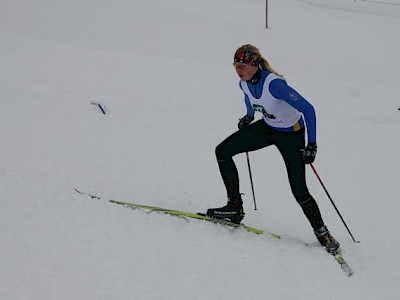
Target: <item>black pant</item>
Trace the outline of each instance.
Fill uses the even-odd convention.
[[[227,191],[228,197],[235,197],[240,196],[238,171],[232,157],[237,154],[261,149],[274,144],[280,152],[284,160],[286,167],[289,181],[292,192],[295,198],[302,208],[312,227],[317,229],[324,225],[318,206],[314,199],[309,192],[306,183],[305,165],[299,150],[305,147],[305,142],[304,140],[305,132],[304,128],[296,132],[284,132],[275,130],[266,124],[262,119],[251,124],[247,127],[232,134],[216,147],[216,155],[222,177]]]

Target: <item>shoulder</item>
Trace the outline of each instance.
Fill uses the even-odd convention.
[[[281,84],[285,84],[286,82],[283,78],[273,73],[266,70],[262,70],[261,77],[261,81],[269,85],[272,83],[275,85],[277,83]]]
[[[288,87],[287,83],[284,79],[280,77],[275,75],[276,74],[271,74],[271,76],[274,75],[273,78],[271,78],[269,86],[270,89],[284,89]]]
[[[268,88],[271,94],[276,95],[278,95],[287,91],[288,90],[288,86],[286,81],[282,78],[274,74],[272,74],[268,77],[272,77],[270,79]]]

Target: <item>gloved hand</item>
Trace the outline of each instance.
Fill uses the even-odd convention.
[[[306,148],[300,150],[303,160],[305,164],[310,164],[314,162],[317,152],[317,144],[315,143],[309,143],[306,147]]]
[[[247,115],[245,115],[245,116],[240,119],[239,118],[238,128],[241,129],[242,129],[248,126],[254,119],[254,117],[251,117]]]

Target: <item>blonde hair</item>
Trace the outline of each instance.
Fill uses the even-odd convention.
[[[253,45],[249,44],[245,44],[238,48],[238,50],[247,51],[251,51],[257,55],[258,57],[259,55],[260,63],[259,67],[263,70],[266,70],[280,77],[284,78],[284,76],[282,74],[278,73],[271,67],[269,63],[261,54],[258,48]]]

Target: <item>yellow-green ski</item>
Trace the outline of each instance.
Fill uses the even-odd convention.
[[[343,257],[340,251],[338,254],[337,252],[334,256],[337,262],[340,264],[341,268],[349,277],[353,275],[354,273],[353,271],[347,263]]]
[[[140,209],[149,211],[162,213],[174,216],[177,216],[185,218],[191,218],[195,219],[202,220],[234,228],[241,228],[249,232],[257,234],[262,234],[265,232],[259,229],[248,226],[241,223],[240,224],[234,223],[226,219],[222,219],[212,218],[204,214],[187,212],[176,210],[162,208],[158,207],[139,204],[132,203],[128,202],[113,200],[106,200],[112,203],[121,205],[135,209]],[[96,196],[88,193],[82,192],[75,188],[75,191],[81,194],[87,195],[93,199],[103,199],[103,197]],[[280,235],[272,233],[268,233],[273,237],[277,239],[281,239]]]
[[[224,225],[235,228],[242,228],[249,232],[252,232],[258,234],[262,234],[265,232],[262,230],[247,226],[241,223],[240,224],[234,223],[228,220],[212,218],[202,214],[198,213],[194,213],[176,210],[167,209],[158,207],[151,206],[132,203],[120,201],[113,200],[109,200],[109,202],[122,205],[128,207],[137,209],[141,209],[168,214],[169,215],[197,219],[211,222]],[[280,238],[280,235],[272,234],[276,238]]]

